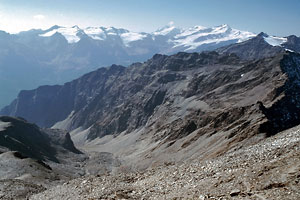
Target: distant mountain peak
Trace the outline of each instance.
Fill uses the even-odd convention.
[[[221,25],[215,26],[215,28],[232,28],[227,24],[223,24]]]
[[[67,27],[55,26],[56,27],[52,27],[51,30],[47,31],[39,36],[46,37],[48,37],[53,35],[58,32],[59,33],[61,33],[66,39],[69,43],[74,43],[78,42],[81,38],[78,35],[78,33],[81,31],[82,31],[78,26]],[[80,35],[82,35],[82,32],[79,34]]]
[[[78,25],[74,25],[74,26],[71,27],[73,28],[80,29]]]
[[[207,27],[198,25],[195,26],[189,29],[197,29],[198,30],[207,29]]]
[[[177,34],[181,32],[181,30],[180,29],[175,27],[173,22],[168,23],[166,26],[165,26],[161,28],[160,28],[154,32],[152,33],[155,35],[164,35]]]
[[[256,34],[249,32],[232,28],[227,24],[212,27],[196,26],[181,28],[176,27],[173,23],[169,23],[164,27],[155,32],[137,32],[115,27],[86,27],[74,26],[66,27],[57,25],[53,26],[46,30],[37,30],[25,31],[21,33],[11,34],[0,31],[1,46],[5,53],[0,55],[0,60],[8,60],[5,62],[0,62],[1,75],[0,92],[0,107],[8,104],[21,88],[26,89],[37,87],[38,85],[62,83],[75,78],[98,67],[108,66],[114,63],[126,66],[133,62],[142,62],[150,58],[157,53],[169,55],[179,52],[197,52],[213,50],[229,45],[238,43],[239,44],[252,38],[253,46],[259,48],[264,47],[269,48],[268,40],[275,40],[281,47],[292,50],[296,52],[300,52],[300,39],[295,36],[286,38],[276,38],[267,36],[255,39]],[[32,77],[32,81],[22,78],[26,75]],[[17,75],[9,80],[7,77],[14,73]],[[282,43],[287,39],[288,43]],[[18,83],[13,81],[18,80]],[[253,56],[258,55],[254,53]]]
[[[53,26],[46,30],[44,31],[46,32],[50,31],[61,28],[63,27],[58,25],[53,25]]]
[[[111,27],[89,27],[82,29],[77,25],[70,27],[64,27],[56,25],[45,31],[40,36],[44,37],[48,37],[53,35],[57,32],[63,35],[69,43],[76,43],[84,37],[89,37],[95,40],[105,41],[107,39],[111,37],[119,37],[125,46],[130,47],[132,42],[142,41],[149,36],[154,40],[158,36],[165,36],[166,42],[173,46],[173,48],[181,48],[181,51],[191,51],[196,49],[200,46],[204,44],[215,44],[222,43],[229,40],[240,42],[244,41],[255,36],[255,34],[245,31],[236,30],[231,28],[228,24],[224,24],[210,28],[202,26],[196,26],[189,28],[177,28],[172,21],[165,26],[151,33],[139,32],[133,32],[126,29]]]
[[[269,35],[267,33],[261,32],[256,36],[259,37],[268,37]]]

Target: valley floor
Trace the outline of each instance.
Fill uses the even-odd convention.
[[[202,200],[209,199],[253,199],[264,200],[268,199],[277,200],[300,200],[300,126],[298,126],[261,141],[258,144],[229,152],[217,158],[204,161],[196,160],[187,162],[182,164],[166,163],[165,165],[154,168],[142,173],[126,173],[124,168],[124,173],[120,173],[116,175],[106,175],[92,176],[75,179],[30,197],[31,200],[44,199],[198,199]]]

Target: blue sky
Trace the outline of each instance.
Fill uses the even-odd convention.
[[[246,30],[258,33],[262,31],[272,35],[284,36],[294,34],[300,36],[300,0],[0,0],[0,29],[12,32],[16,32],[33,28],[41,28],[45,29],[56,24],[66,26],[78,25],[82,27],[93,26],[113,26],[121,28],[126,28],[135,31],[141,31],[150,32],[173,21],[177,27],[191,27],[196,25],[200,25],[209,27],[224,24],[228,24],[232,27],[242,30]]]

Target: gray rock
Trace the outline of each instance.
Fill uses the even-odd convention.
[[[230,192],[230,196],[237,196],[242,192],[238,189],[235,189]]]

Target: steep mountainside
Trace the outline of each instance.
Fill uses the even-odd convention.
[[[198,51],[214,49],[225,45],[243,41],[253,37],[254,33],[232,29],[227,25],[223,25],[210,28],[198,26],[187,29],[178,29],[171,24],[152,33],[139,33],[130,31],[125,29],[110,27],[91,27],[82,29],[77,26],[69,27],[54,26],[47,30],[32,30],[23,32],[16,34],[9,34],[0,30],[0,106],[1,108],[13,99],[21,89],[30,89],[47,84],[60,84],[78,77],[83,74],[100,67],[116,64],[128,65],[133,62],[142,61],[150,58],[156,53],[172,54],[181,51]]]
[[[289,36],[287,38],[287,42],[283,44],[282,45],[286,48],[296,52],[300,52],[300,38],[294,35]]]
[[[269,136],[296,125],[300,123],[299,119],[300,55],[289,51],[284,51],[281,43],[277,48],[270,44],[269,36],[261,34],[251,40],[221,49],[216,52],[192,53],[179,53],[171,56],[157,55],[143,63],[136,63],[126,68],[121,66],[115,65],[92,72],[64,85],[50,86],[42,86],[35,90],[22,91],[13,103],[2,110],[1,114],[23,117],[42,126],[60,128],[72,131],[71,135],[76,144],[88,151],[109,152],[122,157],[123,161],[130,163],[138,162],[137,167],[143,168],[164,161],[177,161],[199,157],[204,158],[221,154],[232,148],[237,148],[242,145],[254,143],[265,135]],[[248,56],[257,57],[261,59],[249,60]],[[235,54],[241,47],[243,54]]]

